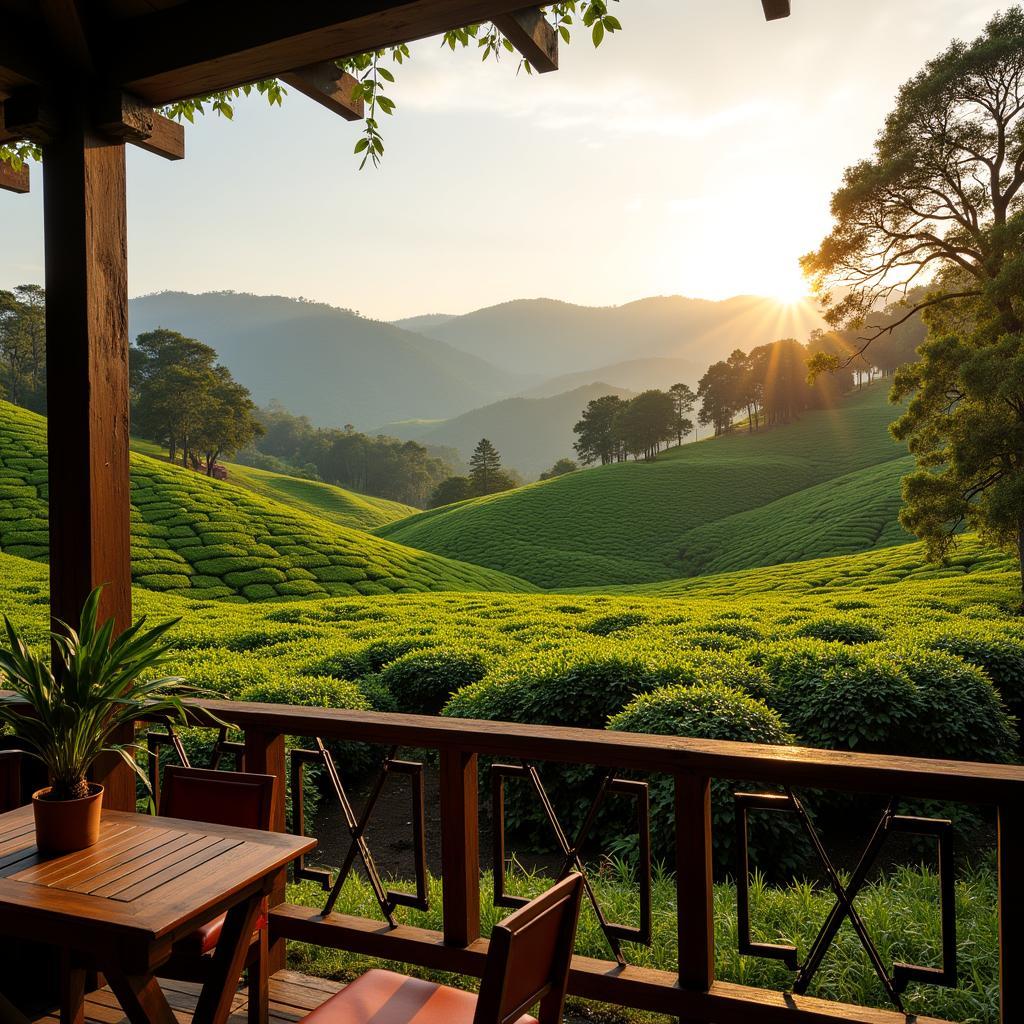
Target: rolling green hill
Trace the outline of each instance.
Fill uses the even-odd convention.
[[[506,575],[422,552],[340,525],[228,483],[216,481],[136,452],[132,457],[132,568],[134,581],[145,588],[205,598],[245,600],[443,590],[529,590],[530,585]],[[0,550],[23,558],[44,559],[47,553],[45,419],[0,401]]]
[[[835,409],[811,412],[794,424],[752,435],[740,433],[671,450],[652,463],[618,464],[584,471],[518,489],[426,512],[378,529],[378,534],[408,545],[513,573],[544,587],[591,587],[662,580],[730,568],[831,554],[835,550],[858,550],[903,540],[893,526],[899,468],[858,475],[895,460],[905,460],[904,450],[889,438],[886,427],[894,415],[882,383],[848,397]],[[833,525],[820,523],[823,508],[842,513]],[[833,480],[834,487],[799,494]]]

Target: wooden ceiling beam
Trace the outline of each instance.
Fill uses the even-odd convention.
[[[546,73],[558,70],[558,34],[556,29],[548,22],[540,8],[532,7],[497,16],[492,20],[496,26],[508,39],[533,69],[540,73]]]
[[[789,17],[791,14],[791,5],[790,0],[762,0],[762,5],[765,17],[767,21],[777,20]]]
[[[102,100],[96,111],[96,127],[102,134],[123,140],[149,152],[169,160],[179,160],[185,157],[185,134],[183,125],[159,114],[141,100],[123,92],[118,92]]]
[[[360,84],[355,77],[339,69],[333,61],[324,61],[290,71],[280,76],[281,81],[350,122],[360,120],[365,117],[364,100],[362,95],[355,96]]]
[[[96,62],[104,68],[109,81],[155,106],[265,78],[280,77],[293,69],[426,37],[469,24],[488,21],[522,8],[522,0],[352,0],[342,5],[336,0],[292,0],[286,5],[277,0],[187,0],[179,5],[115,24],[103,35],[104,54]]]
[[[11,12],[3,11],[0,15],[0,95],[7,95],[16,89],[32,85],[41,85],[45,80],[46,59],[39,41],[45,37],[45,31],[40,24],[24,22]]]
[[[19,170],[15,170],[11,163],[0,159],[0,191],[7,191],[19,194],[27,194],[30,190],[30,172],[27,164],[23,164]]]
[[[64,59],[80,71],[89,72],[93,71],[93,58],[82,16],[80,5],[76,0],[39,0],[40,12],[49,30],[50,37]]]
[[[41,97],[39,90],[31,88],[16,91],[3,102],[3,112],[0,116],[0,142],[27,140],[40,144],[50,141],[57,132],[57,120],[54,112]]]

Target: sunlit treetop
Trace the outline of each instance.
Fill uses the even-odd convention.
[[[1006,329],[1018,329],[1024,312],[1019,288],[1013,288],[1015,268],[1020,260],[1024,205],[1024,9],[1015,5],[992,19],[974,42],[955,41],[902,87],[876,141],[873,156],[848,168],[830,206],[835,226],[816,251],[802,258],[802,268],[812,281],[827,321],[836,329],[864,330],[864,349],[883,331],[871,323],[873,313],[897,301],[906,301],[906,320],[918,310],[937,304],[984,297],[1004,319]]]
[[[340,59],[335,62],[340,70],[350,73],[357,81],[353,98],[362,98],[367,110],[362,132],[354,151],[360,158],[360,169],[368,163],[379,164],[385,150],[379,117],[394,114],[397,105],[387,91],[396,80],[395,70],[412,56],[407,44],[400,45]],[[244,96],[262,95],[272,107],[281,105],[289,90],[277,79],[267,79],[177,102],[160,109],[160,113],[175,120],[193,123],[197,117],[213,112],[229,120],[233,118],[235,103]],[[600,46],[606,36],[622,29],[619,20],[609,12],[609,3],[619,0],[564,0],[546,7],[547,16],[564,43],[569,44],[577,27],[583,26],[595,47]],[[475,45],[480,50],[482,60],[497,59],[515,52],[513,45],[493,23],[487,22],[449,31],[443,35],[441,45],[453,51]],[[18,169],[27,160],[40,160],[41,152],[37,145],[27,141],[0,147],[0,159],[9,161]],[[531,75],[533,70],[527,60],[519,58],[515,69]]]

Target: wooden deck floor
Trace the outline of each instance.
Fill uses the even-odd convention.
[[[344,986],[340,983],[308,976],[285,970],[274,975],[270,982],[270,1024],[293,1024]],[[86,1007],[86,1024],[122,1024],[126,1018],[112,992],[107,988],[89,995]],[[161,980],[161,984],[180,1024],[189,1024],[198,998],[199,986],[185,982]],[[244,987],[235,995],[229,1024],[246,1024],[246,996]],[[59,1024],[56,1014],[37,1018],[37,1024]]]

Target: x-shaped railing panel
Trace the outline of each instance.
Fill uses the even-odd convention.
[[[891,1002],[903,1012],[901,994],[912,981],[949,986],[957,984],[956,935],[952,822],[945,820],[895,814],[896,798],[890,800],[845,886],[802,802],[791,789],[783,793],[735,793],[738,863],[737,898],[740,954],[782,960],[796,975],[792,990],[799,995],[806,992],[845,919],[849,920]],[[836,900],[801,964],[795,946],[752,942],[751,934],[749,883],[748,816],[751,810],[795,813],[825,873]],[[934,837],[938,843],[942,960],[941,969],[897,962],[889,971],[854,904],[888,836],[893,832]]]
[[[494,764],[490,770],[491,779],[494,905],[516,908],[526,904],[528,899],[508,894],[505,889],[506,852],[505,835],[504,784],[507,778],[523,779],[530,784],[540,804],[563,859],[556,880],[561,880],[574,870],[582,874],[585,891],[617,963],[626,965],[621,949],[621,941],[651,945],[651,861],[648,787],[644,782],[616,778],[614,768],[604,775],[574,842],[569,841],[536,768],[525,763],[520,765]],[[581,854],[604,802],[610,794],[618,794],[634,799],[637,806],[639,845],[638,881],[639,887],[639,928],[608,921],[595,894]]]

